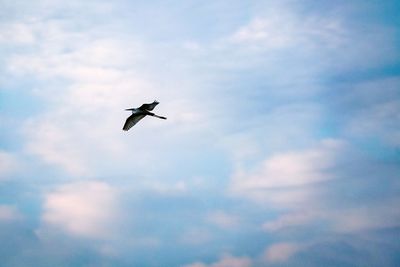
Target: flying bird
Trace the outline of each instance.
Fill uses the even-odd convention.
[[[147,104],[143,104],[138,108],[134,108],[124,109],[127,110],[132,111],[132,115],[131,115],[127,118],[123,128],[124,131],[127,131],[136,124],[147,115],[162,119],[168,119],[165,117],[156,115],[153,113],[149,111],[151,111],[160,103],[156,100],[152,102],[154,103]]]

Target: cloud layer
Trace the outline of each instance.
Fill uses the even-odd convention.
[[[3,2],[0,25],[0,239],[8,240],[10,245],[0,248],[0,254],[5,266],[26,266],[27,261],[35,266],[172,266],[209,267],[308,266],[399,266],[399,211],[399,142],[400,108],[398,3],[390,0],[380,5],[363,1],[318,3],[306,0],[284,1],[221,1],[167,2],[92,1],[87,3],[38,0],[31,3],[17,0]],[[146,117],[128,133],[120,130],[128,114],[123,110],[155,99],[161,101],[155,113],[169,117],[165,122]]]

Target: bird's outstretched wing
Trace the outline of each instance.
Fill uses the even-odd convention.
[[[138,122],[146,116],[147,115],[137,114],[133,114],[127,118],[125,123],[122,130],[127,131],[132,127]]]
[[[141,110],[147,110],[151,111],[160,103],[157,101],[153,101],[155,102],[147,104],[143,104],[138,108]]]

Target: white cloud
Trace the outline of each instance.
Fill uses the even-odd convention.
[[[115,234],[115,223],[118,219],[119,214],[118,209],[117,191],[106,183],[92,181],[90,182],[80,182],[63,185],[45,196],[42,219],[46,226],[54,227],[55,229],[59,229],[73,235],[97,239],[108,238]]]
[[[126,73],[126,67],[130,67],[136,64],[140,58],[141,49],[134,41],[126,40],[122,42],[118,40],[108,39],[93,40],[88,37],[82,37],[82,34],[78,33],[73,34],[65,33],[57,26],[53,26],[57,29],[55,35],[58,37],[46,46],[41,47],[37,53],[14,56],[9,60],[8,65],[9,70],[16,74],[30,73],[34,73],[43,79],[55,78],[55,77],[72,79],[75,82],[87,82],[112,85],[116,81],[122,78],[121,76]],[[78,41],[82,39],[79,46],[75,44],[71,48],[69,42]],[[130,47],[124,46],[130,41]]]
[[[85,34],[79,31],[75,32],[66,29],[67,21],[51,21],[39,22],[31,26],[41,33],[41,41],[34,53],[25,53],[9,58],[8,65],[10,71],[15,75],[27,73],[32,74],[50,84],[52,80],[66,80],[66,83],[35,88],[34,92],[47,104],[51,105],[51,112],[44,112],[40,115],[28,118],[23,125],[25,134],[28,152],[38,156],[46,163],[61,167],[70,174],[77,175],[87,175],[93,173],[93,157],[100,155],[120,155],[122,146],[119,136],[125,116],[123,109],[132,105],[132,100],[139,103],[157,95],[146,80],[139,78],[139,74],[132,69],[140,60],[142,52],[136,42],[129,40],[124,40],[108,38],[95,38],[95,33],[89,32]],[[93,152],[94,146],[97,151]]]
[[[39,156],[44,161],[50,164],[54,164],[63,168],[70,174],[79,175],[84,175],[90,173],[81,154],[78,147],[71,145],[71,143],[75,141],[73,136],[69,135],[68,132],[58,127],[56,117],[50,119],[47,121],[43,120],[39,122],[34,121],[27,124],[27,130],[29,137],[27,148],[29,152]]]
[[[1,43],[18,44],[23,45],[32,44],[34,43],[36,38],[35,34],[31,27],[30,28],[27,24],[21,23],[11,23],[7,24],[0,24],[0,45]]]
[[[277,243],[270,246],[265,250],[264,255],[264,259],[266,262],[273,263],[285,262],[286,261],[302,249],[303,249],[303,246],[299,244],[295,243],[285,242],[281,242],[283,243]]]
[[[137,166],[154,166],[148,158],[155,154],[144,145],[154,141],[149,134],[142,134],[140,144],[135,144],[135,154],[128,148],[137,140],[123,138],[128,134],[121,130],[124,120],[130,114],[122,109],[157,99],[161,102],[156,112],[168,117],[168,121],[158,121],[152,118],[140,122],[148,125],[142,133],[157,132],[161,135],[170,133],[172,137],[201,128],[205,129],[207,122],[204,107],[192,97],[191,79],[181,73],[176,77],[163,78],[167,82],[161,82],[164,70],[160,71],[149,63],[157,60],[150,50],[155,48],[150,45],[146,46],[129,35],[124,35],[100,33],[92,29],[85,32],[70,20],[38,20],[28,26],[40,36],[40,40],[35,43],[28,52],[9,56],[6,61],[9,72],[17,78],[26,74],[33,75],[34,79],[40,81],[39,85],[32,89],[33,93],[41,99],[46,108],[41,114],[34,114],[26,119],[22,126],[26,144],[26,150],[48,164],[56,166],[75,176],[90,175],[95,173],[104,166],[98,163],[101,156],[102,162],[107,161],[104,157],[123,163],[132,158]],[[171,141],[163,145],[170,145],[180,137]],[[167,164],[159,158],[160,164]],[[164,131],[159,129],[169,129]]]
[[[193,264],[186,265],[183,267],[248,267],[252,266],[252,261],[250,258],[246,257],[237,257],[227,254],[229,255],[223,255],[219,261],[210,264],[206,264],[201,262],[191,263]]]

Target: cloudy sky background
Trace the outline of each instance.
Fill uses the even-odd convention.
[[[378,1],[189,1],[102,1],[0,0],[0,251],[1,266],[118,266],[246,267],[275,266],[400,266],[400,36],[400,5],[396,0]],[[155,112],[169,118],[165,121],[147,117],[127,133],[120,130],[128,114],[124,109],[155,100],[161,101]]]

